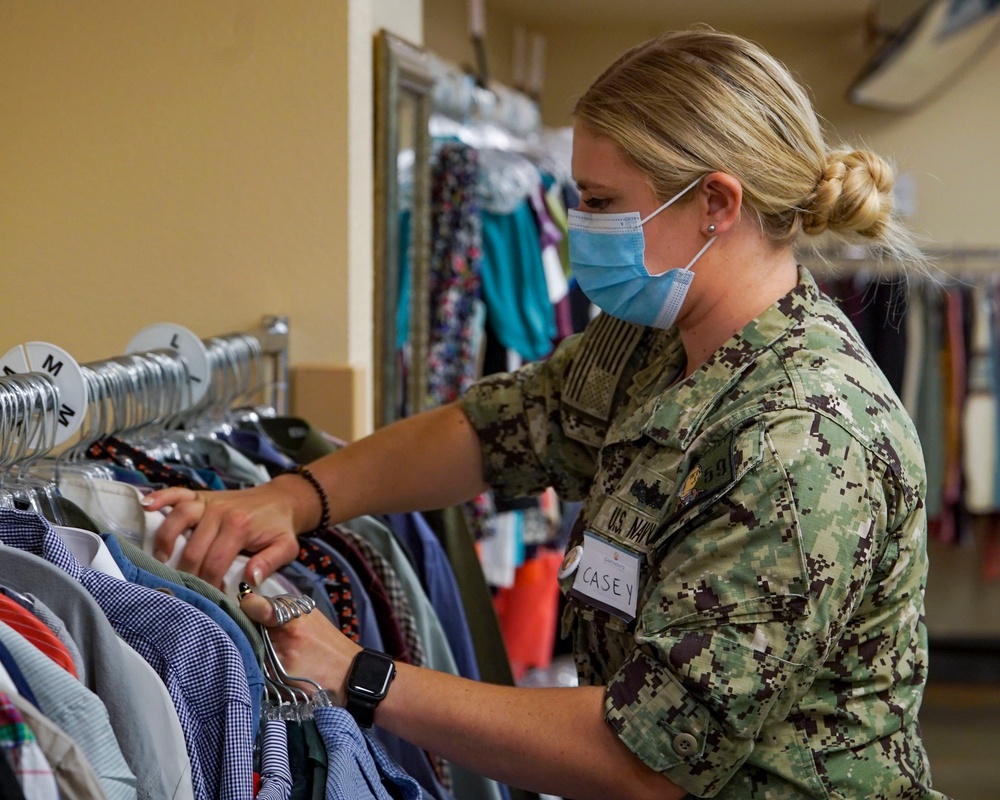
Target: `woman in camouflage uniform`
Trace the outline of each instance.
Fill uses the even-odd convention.
[[[575,798],[936,798],[916,719],[928,671],[923,602],[926,570],[923,456],[911,421],[846,318],[795,262],[793,243],[824,232],[871,244],[896,261],[920,265],[920,256],[891,214],[892,169],[868,150],[827,148],[807,96],[782,66],[751,42],[705,29],[663,35],[628,52],[600,76],[576,105],[573,171],[583,199],[571,219],[570,254],[575,275],[603,313],[545,361],[480,381],[460,402],[395,424],[312,465],[335,522],[366,513],[446,507],[492,486],[510,497],[554,487],[564,498],[584,502],[559,577],[568,600],[562,631],[572,639],[580,687],[533,689],[490,686],[401,664],[377,715],[379,725],[443,757],[510,784]],[[295,533],[311,530],[321,518],[320,493],[298,475],[243,492],[211,495],[170,488],[153,496],[151,507],[175,506],[158,537],[164,553],[182,531],[191,530],[183,565],[217,583],[238,550],[255,552],[247,573],[259,577],[295,558]],[[342,692],[356,646],[315,615],[272,631],[288,670]],[[242,605],[257,619],[274,624],[268,603],[251,594]]]

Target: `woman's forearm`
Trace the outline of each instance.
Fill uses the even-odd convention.
[[[477,434],[459,404],[451,404],[397,422],[311,464],[310,469],[328,492],[332,522],[338,522],[365,515],[443,508],[470,499],[487,488],[482,476],[481,451]],[[314,492],[300,480],[295,482],[298,496],[296,526],[300,532],[310,530],[319,521],[320,505]]]
[[[650,769],[618,739],[603,718],[603,687],[554,688],[516,688],[481,683],[400,663],[397,676],[376,715],[376,723],[423,748],[504,783],[536,791],[581,800],[648,798],[667,800],[683,797],[686,793],[663,776]]]

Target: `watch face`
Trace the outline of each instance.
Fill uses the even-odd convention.
[[[394,672],[394,665],[390,657],[379,654],[364,651],[355,658],[351,672],[349,684],[349,689],[354,692],[380,698],[385,695]]]

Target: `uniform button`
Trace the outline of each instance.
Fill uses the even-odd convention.
[[[560,580],[567,577],[575,572],[578,567],[583,555],[583,546],[577,545],[569,550],[565,556],[558,571],[557,576]]]
[[[672,745],[675,752],[681,756],[688,756],[696,752],[698,745],[697,739],[692,735],[688,733],[680,733],[673,738]]]

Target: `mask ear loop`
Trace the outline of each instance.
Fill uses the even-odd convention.
[[[702,180],[701,176],[691,183],[679,193],[651,213],[646,217],[640,220],[640,225],[644,225],[649,220],[661,212],[674,203],[686,194]]]
[[[696,263],[707,249],[715,242],[718,237],[712,236],[702,247],[689,263],[682,269],[686,270],[690,270],[692,266]]]

